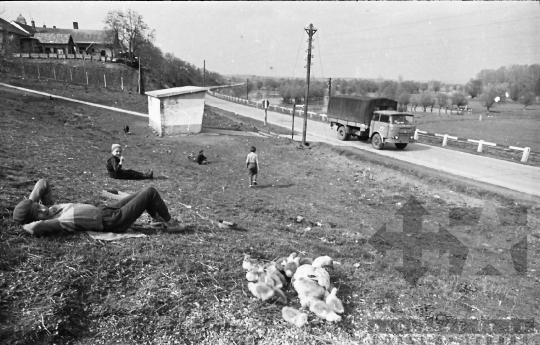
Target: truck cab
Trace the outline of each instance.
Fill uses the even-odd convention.
[[[414,135],[416,128],[414,124],[414,115],[409,113],[390,110],[375,110],[373,113],[373,117],[370,126],[369,136],[371,139],[372,145],[374,148],[379,150],[383,148],[386,143],[392,143],[399,149],[404,149],[408,144],[414,142]]]

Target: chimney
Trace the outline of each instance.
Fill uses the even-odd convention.
[[[73,29],[78,30],[78,22],[73,22]]]
[[[35,22],[33,19],[31,22],[33,28],[35,29]]]

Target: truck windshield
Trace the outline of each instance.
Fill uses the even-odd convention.
[[[395,115],[391,116],[391,123],[394,124],[412,124],[414,121],[414,117],[409,115]]]

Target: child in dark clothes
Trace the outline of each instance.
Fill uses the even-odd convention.
[[[133,170],[126,170],[122,169],[122,165],[125,159],[122,155],[122,149],[121,145],[117,144],[112,144],[111,151],[112,155],[107,161],[106,167],[109,175],[111,178],[120,179],[132,179],[136,180],[141,179],[153,179],[153,172],[151,169],[149,173],[143,173]]]
[[[207,164],[207,159],[204,155],[204,150],[200,150],[198,155],[196,159],[196,161],[199,165],[202,164]]]

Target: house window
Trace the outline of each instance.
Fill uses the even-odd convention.
[[[57,53],[60,55],[63,55],[64,53],[63,49],[57,49]]]
[[[48,47],[45,48],[45,53],[49,54],[50,52],[51,54],[51,49]]]

